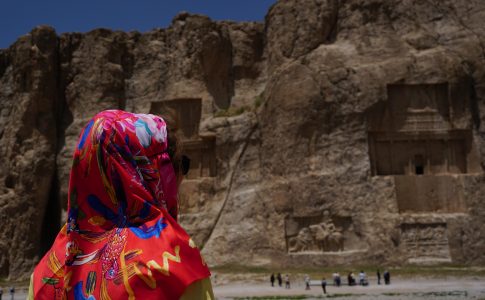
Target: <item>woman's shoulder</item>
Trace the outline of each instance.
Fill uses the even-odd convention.
[[[194,282],[186,288],[186,289],[180,300],[214,300],[215,298],[214,297],[211,283],[210,278],[205,278]]]

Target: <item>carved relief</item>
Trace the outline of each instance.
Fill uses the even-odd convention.
[[[460,119],[467,115],[471,118],[470,111],[456,103],[469,103],[468,95],[464,93],[450,97],[457,86],[449,86],[447,82],[438,84],[392,84],[387,86],[388,99],[373,106],[367,113],[369,152],[372,175],[394,175],[397,202],[400,212],[438,212],[442,213],[466,211],[462,183],[456,176],[445,176],[451,174],[461,174],[481,172],[481,167],[478,158],[478,148],[474,145],[472,131],[469,124],[460,127],[456,126]]]
[[[183,99],[166,100],[159,102],[152,102],[150,113],[161,114],[174,113],[179,123],[180,132],[182,140],[193,140],[198,138],[199,132],[199,127],[201,116],[201,98],[187,98]]]
[[[448,240],[447,231],[447,227],[445,223],[437,223],[433,224],[402,224],[401,242],[405,251],[409,256],[409,262],[418,261],[446,261],[451,260]]]
[[[288,239],[289,247],[289,252],[316,251],[343,251],[343,240],[342,229],[336,227],[330,220],[328,221],[302,228],[296,237],[292,237]]]
[[[190,170],[187,176],[190,179],[202,177],[211,177],[216,176],[215,138],[215,136],[201,136],[199,133],[199,126],[201,118],[201,99],[197,98],[189,99],[178,99],[152,103],[150,112],[163,115],[170,111],[174,113],[176,118],[179,123],[182,145],[185,154],[191,159]]]
[[[471,129],[453,129],[452,106],[449,100],[447,83],[440,84],[404,84],[388,85],[388,101],[377,106],[368,112],[369,151],[373,175],[423,175],[461,173],[468,173],[472,163],[467,156],[472,148],[472,138]]]
[[[406,114],[404,118],[404,123],[400,129],[400,131],[425,131],[432,130],[434,131],[439,130],[448,130],[451,128],[450,124],[447,119],[439,114],[438,110],[427,107],[422,109],[415,109],[409,108],[406,110]]]
[[[356,239],[355,234],[352,230],[352,221],[350,217],[330,216],[328,212],[324,212],[323,216],[291,217],[286,220],[286,228],[287,246],[289,252],[332,252],[348,250],[344,246],[346,241],[352,243]]]

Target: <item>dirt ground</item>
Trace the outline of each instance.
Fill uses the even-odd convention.
[[[327,294],[324,295],[320,286],[312,286],[310,290],[305,290],[304,282],[301,280],[292,283],[291,289],[286,289],[283,287],[271,287],[269,283],[247,282],[242,281],[220,284],[216,283],[214,287],[214,293],[218,299],[251,299],[251,297],[256,297],[256,299],[316,299],[327,298],[360,300],[381,299],[403,300],[420,299],[485,299],[485,277],[433,278],[393,278],[391,285],[377,285],[377,282],[371,280],[369,286],[343,286],[339,287],[327,286]]]
[[[410,278],[393,278],[391,285],[378,285],[374,280],[370,280],[369,286],[343,286],[339,287],[327,286],[327,294],[324,295],[320,286],[312,286],[310,290],[305,290],[304,281],[299,277],[294,279],[289,290],[282,287],[271,287],[269,283],[263,282],[261,277],[257,279],[240,277],[239,279],[225,277],[216,275],[211,279],[214,283],[214,292],[217,299],[222,300],[245,299],[319,299],[332,298],[340,300],[367,300],[376,299],[381,300],[385,299],[398,300],[431,299],[445,299],[449,300],[460,299],[478,299],[485,300],[485,277],[455,277],[433,278],[422,277]],[[25,287],[17,287],[14,300],[26,299],[27,291]],[[3,299],[11,299],[7,286],[3,287],[4,291]]]

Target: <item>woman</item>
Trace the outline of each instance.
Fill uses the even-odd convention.
[[[108,110],[97,114],[82,131],[75,152],[70,176],[68,216],[67,224],[62,228],[53,245],[34,270],[29,291],[29,299],[87,299],[91,300],[130,299],[213,299],[209,270],[194,243],[177,222],[177,190],[187,164],[183,164],[175,136],[162,118],[153,115],[128,113],[120,110]]]

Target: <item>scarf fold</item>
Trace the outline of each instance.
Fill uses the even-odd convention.
[[[188,285],[211,275],[194,243],[177,222],[177,179],[168,153],[167,128],[163,119],[154,115],[129,113],[119,110],[108,110],[97,114],[85,127],[81,133],[74,155],[70,177],[69,192],[68,219],[55,240],[53,245],[34,270],[33,287],[35,299],[87,299],[91,300],[130,299],[179,299]]]

